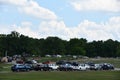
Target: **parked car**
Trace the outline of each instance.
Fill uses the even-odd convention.
[[[34,66],[34,70],[36,71],[41,70],[39,71],[43,71],[43,66],[44,68],[43,64],[36,64],[38,65]]]
[[[44,71],[57,70],[59,66],[55,65],[57,64],[51,63],[49,64],[43,64],[42,70],[43,69]]]
[[[89,69],[92,70],[96,70],[98,68],[98,64],[96,64],[92,62],[88,62],[85,64],[89,65]]]
[[[30,65],[24,64],[16,64],[12,66],[11,69],[13,72],[18,71],[16,72],[23,71],[28,71],[32,70],[32,67]]]
[[[70,64],[66,63],[64,64],[63,64],[59,66],[58,70],[63,71],[71,71],[75,69],[73,68],[74,66]]]
[[[88,69],[88,65],[84,64],[79,64],[78,66],[74,66],[74,69],[77,70],[87,70]]]
[[[114,66],[113,65],[108,63],[106,63],[102,64],[102,68],[101,66],[102,70],[114,70]]]
[[[102,65],[100,64],[96,64],[92,62],[89,62],[85,64],[89,65],[89,69],[92,70],[101,70]]]
[[[56,63],[57,65],[61,65],[67,63],[63,60],[58,61]]]
[[[75,62],[72,63],[73,69],[73,70],[77,71],[76,70],[78,71],[80,69],[79,64],[80,63]]]
[[[102,69],[102,65],[100,64],[94,64],[94,70],[101,70]]]
[[[84,64],[87,70],[90,70],[90,66],[88,64]]]

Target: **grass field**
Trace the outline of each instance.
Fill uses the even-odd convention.
[[[0,63],[0,72],[3,71],[10,71],[10,68],[12,64],[2,63]]]
[[[41,72],[37,71],[39,72],[17,72],[13,73],[15,72],[4,73],[0,73],[0,80],[120,80],[120,72],[118,71],[87,71],[71,72],[58,72],[60,71],[56,72],[58,71],[48,72]]]

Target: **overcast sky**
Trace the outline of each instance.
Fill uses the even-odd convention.
[[[49,36],[56,36],[64,40],[68,40],[71,38],[85,38],[89,41],[98,40],[104,40],[111,39],[120,41],[120,0],[0,0],[0,33],[3,34],[7,34],[11,32],[12,31],[16,31],[24,35],[26,35],[35,38],[45,38]]]

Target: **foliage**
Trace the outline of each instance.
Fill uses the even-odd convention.
[[[120,42],[116,41],[114,41],[111,39],[109,39],[105,41],[99,41],[87,42],[87,40],[82,38],[81,39],[75,38],[71,39],[68,41],[63,40],[57,37],[48,37],[45,39],[37,39],[31,38],[27,36],[25,36],[15,31],[10,32],[12,33],[5,35],[7,34],[0,34],[0,56],[5,56],[5,54],[6,52],[8,56],[11,56],[16,54],[20,54],[25,56],[26,55],[30,55],[45,56],[47,54],[54,55],[58,54],[63,55],[81,55],[91,57],[101,56],[102,57],[120,57]]]

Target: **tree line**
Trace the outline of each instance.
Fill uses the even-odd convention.
[[[45,39],[41,38],[41,39],[32,38],[21,34],[15,31],[13,31],[9,34],[0,34],[0,56],[5,56],[5,54],[6,52],[8,56],[16,55],[32,55],[45,56],[46,54],[53,55],[59,54],[62,55],[79,55],[91,57],[101,56],[102,57],[119,57],[120,55],[120,42],[116,40],[109,39],[105,41],[96,41],[88,42],[86,39],[82,38],[79,39],[77,38],[70,39],[69,41],[63,40],[57,37],[48,37]]]

